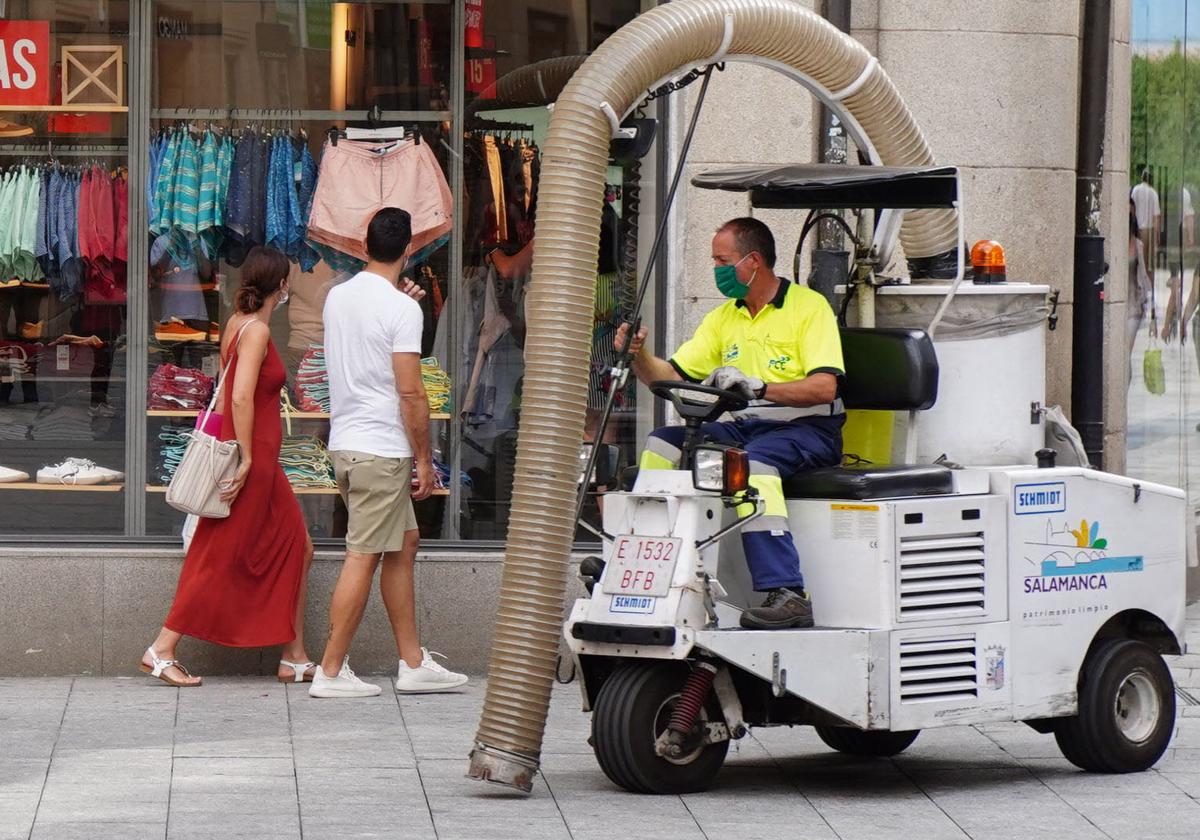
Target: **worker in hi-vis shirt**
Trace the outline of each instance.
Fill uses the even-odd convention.
[[[765,514],[742,529],[743,546],[755,590],[769,593],[761,606],[743,612],[741,625],[759,630],[813,625],[811,600],[805,591],[798,554],[788,527],[783,481],[800,470],[834,466],[841,461],[844,412],[837,385],[844,370],[839,331],[834,314],[823,295],[774,274],[775,240],[766,225],[754,218],[736,218],[720,226],[711,243],[717,289],[729,300],[708,313],[692,336],[667,360],[656,357],[645,348],[646,330],[641,328],[630,342],[634,374],[644,383],[665,380],[689,380],[735,392],[750,402],[746,409],[735,413],[732,421],[706,423],[701,429],[708,439],[746,449],[750,462],[750,482],[765,503]],[[652,431],[641,459],[641,469],[676,469],[684,434],[683,426],[668,426]],[[619,350],[631,326],[623,323],[614,339]]]

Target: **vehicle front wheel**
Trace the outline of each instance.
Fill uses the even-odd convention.
[[[1103,643],[1090,653],[1084,664],[1079,682],[1077,715],[1061,720],[1055,730],[1056,740],[1065,757],[1076,766],[1091,772],[1122,773],[1143,771],[1155,764],[1166,749],[1173,732],[1176,712],[1173,680],[1163,658],[1144,642],[1120,639]]]
[[[853,728],[823,725],[815,725],[815,730],[822,741],[833,749],[846,754],[867,757],[890,757],[900,753],[913,743],[921,730],[901,731],[866,731]]]
[[[660,756],[655,751],[656,740],[665,730],[687,679],[687,671],[673,664],[664,663],[638,664],[620,666],[602,685],[594,705],[592,721],[592,743],[598,761],[605,774],[617,785],[635,793],[678,794],[706,790],[722,766],[728,749],[728,740],[705,744],[698,739],[705,720],[723,720],[714,695],[711,691],[693,733],[693,743],[681,755],[671,758]]]

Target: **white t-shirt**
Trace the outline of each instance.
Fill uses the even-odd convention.
[[[1139,229],[1143,230],[1151,228],[1155,217],[1161,214],[1158,192],[1143,180],[1133,187],[1130,194],[1135,206],[1135,213]]]
[[[330,290],[323,309],[325,355],[331,402],[330,450],[350,450],[391,458],[410,458],[413,453],[403,425],[392,360],[392,353],[420,353],[424,317],[419,304],[383,277],[364,271]]]

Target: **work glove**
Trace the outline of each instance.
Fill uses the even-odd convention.
[[[724,366],[716,369],[704,380],[702,384],[733,392],[748,401],[759,399],[764,387],[764,381],[755,377],[749,377],[736,367],[730,366]]]

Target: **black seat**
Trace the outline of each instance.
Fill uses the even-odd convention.
[[[947,467],[939,465],[857,465],[850,467],[834,467],[802,471],[782,483],[785,498],[799,499],[869,500],[931,495],[945,495],[953,492],[953,480],[951,472]]]
[[[914,411],[930,408],[937,400],[938,365],[932,341],[924,331],[898,328],[841,328],[841,337],[846,373],[839,392],[847,409]],[[863,500],[949,494],[953,492],[953,479],[950,469],[939,465],[886,465],[862,464],[851,467],[832,467],[800,472],[783,483],[784,497],[795,499]]]

